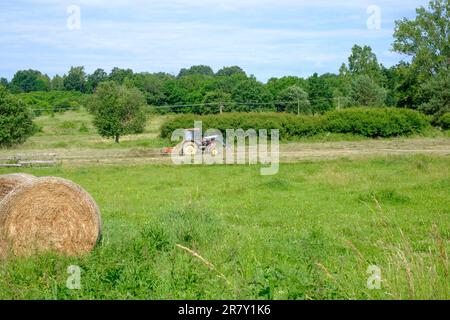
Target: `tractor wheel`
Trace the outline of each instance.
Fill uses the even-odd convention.
[[[207,152],[213,157],[215,157],[221,154],[222,152],[220,151],[222,151],[220,147],[218,147],[218,144],[214,142],[215,143],[210,144],[207,148]]]
[[[191,156],[197,154],[198,150],[198,146],[195,142],[189,141],[190,142],[186,142],[183,144],[182,151],[183,155],[187,155]]]

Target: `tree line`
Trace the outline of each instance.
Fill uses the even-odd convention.
[[[209,114],[223,112],[275,111],[302,114],[324,113],[332,109],[356,106],[379,107],[383,106],[415,109],[431,116],[436,125],[450,110],[450,0],[432,0],[428,6],[417,9],[415,20],[403,19],[396,21],[392,51],[405,55],[406,60],[388,68],[381,64],[370,46],[354,45],[346,62],[342,64],[338,73],[315,74],[306,78],[291,76],[270,79],[264,84],[238,66],[225,67],[215,72],[210,66],[198,65],[183,69],[176,75],[165,73],[136,73],[129,69],[114,68],[108,73],[102,69],[97,69],[91,74],[86,73],[83,66],[73,67],[64,75],[51,77],[36,70],[20,70],[9,81],[3,77],[0,82],[11,93],[47,92],[60,91],[93,94],[89,109],[100,118],[119,112],[132,112],[125,105],[121,108],[110,103],[123,101],[126,95],[145,105],[153,106],[158,112]],[[127,132],[141,130],[132,120],[125,125]],[[113,99],[109,90],[117,91]],[[99,105],[110,111],[99,111]],[[131,113],[136,115],[141,114],[140,109]],[[102,124],[104,119],[96,121]]]

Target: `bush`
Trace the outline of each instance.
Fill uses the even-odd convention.
[[[449,130],[450,128],[450,113],[445,113],[442,117],[441,116],[439,120],[439,124],[443,130]]]
[[[334,133],[348,133],[360,135],[367,137],[387,137],[419,133],[429,125],[424,115],[412,110],[407,109],[385,108],[350,108],[347,109],[332,111],[324,115],[324,130]]]
[[[37,128],[32,121],[32,115],[23,103],[13,95],[9,94],[3,86],[0,86],[0,146],[5,146],[7,147],[22,143],[37,131]]]
[[[50,113],[55,112],[63,112],[67,110],[76,110],[80,108],[85,102],[85,95],[79,92],[57,91],[52,91],[48,92],[34,92],[18,94],[17,96],[28,106],[34,111],[36,116],[40,115],[42,112],[46,112]]]
[[[203,131],[213,128],[225,133],[226,129],[241,129],[245,130],[252,129],[258,130],[263,129],[279,129],[281,138],[288,139],[315,135],[323,132],[340,133],[347,133],[369,137],[387,137],[419,133],[429,125],[424,115],[415,111],[407,109],[381,108],[350,108],[346,109],[331,111],[323,115],[306,116],[308,115],[299,116],[283,113],[228,113],[220,115],[210,115],[198,116],[191,114],[181,115],[165,122],[161,128],[161,137],[170,138],[173,131],[180,128],[190,128],[194,126],[194,120],[202,121]]]

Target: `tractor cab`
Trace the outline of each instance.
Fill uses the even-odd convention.
[[[184,141],[190,141],[194,142],[195,138],[195,132],[200,132],[200,136],[201,134],[200,129],[198,128],[191,128],[189,129],[185,129],[184,132]]]

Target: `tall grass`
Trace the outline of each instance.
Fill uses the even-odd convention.
[[[104,223],[104,236],[101,244],[89,255],[77,259],[46,255],[8,261],[0,263],[0,299],[17,299],[242,299],[449,299],[448,256],[450,245],[450,201],[448,193],[450,186],[450,160],[446,157],[403,157],[383,157],[359,161],[341,160],[280,165],[280,174],[270,177],[259,176],[258,166],[173,166],[151,165],[35,169],[27,171],[39,175],[54,175],[72,179],[87,189],[97,201],[102,211]],[[78,265],[82,268],[81,290],[69,290],[66,286],[68,265]],[[373,290],[367,287],[368,269],[373,264],[381,269],[381,289]],[[0,173],[12,171],[0,168]]]

